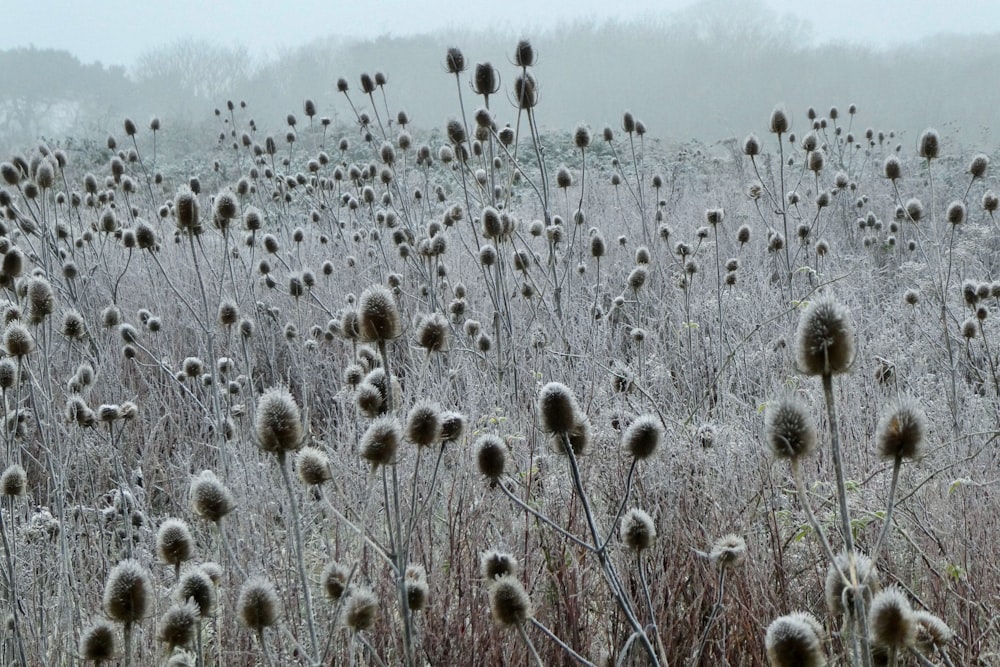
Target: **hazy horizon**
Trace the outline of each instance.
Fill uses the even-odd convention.
[[[7,48],[27,47],[63,49],[83,62],[131,68],[142,55],[185,38],[207,39],[222,47],[244,47],[253,58],[267,62],[284,52],[327,37],[364,40],[387,36],[402,37],[448,33],[492,31],[530,37],[576,22],[641,21],[645,22],[689,20],[700,11],[726,5],[727,0],[635,0],[626,4],[610,4],[600,0],[578,0],[569,7],[540,5],[530,0],[512,0],[502,5],[477,6],[473,11],[457,0],[430,0],[420,3],[386,0],[369,7],[361,3],[336,5],[325,0],[302,0],[281,11],[249,11],[238,0],[221,0],[206,5],[196,0],[178,0],[166,3],[128,3],[121,0],[81,3],[58,0],[43,0],[33,3],[16,3],[6,8]],[[839,43],[882,50],[896,47],[941,34],[978,34],[1000,30],[1000,6],[985,6],[975,0],[955,0],[946,4],[931,0],[885,0],[876,4],[863,0],[841,0],[835,12],[809,12],[802,3],[779,0],[759,0],[761,9],[773,13],[776,19],[796,24],[803,47]],[[102,27],[101,34],[80,28],[96,22]],[[156,36],[151,40],[147,26],[156,26]]]

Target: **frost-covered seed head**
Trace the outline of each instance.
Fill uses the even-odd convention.
[[[279,602],[277,593],[272,583],[263,577],[259,576],[253,576],[242,585],[237,604],[237,609],[240,622],[247,627],[257,632],[262,632],[264,628],[273,626],[277,623],[279,614]]]
[[[849,312],[831,296],[822,296],[809,304],[802,314],[798,325],[796,347],[799,370],[807,375],[839,374],[847,371],[853,362],[855,353],[854,341],[855,335]]]
[[[796,614],[779,617],[768,626],[765,638],[765,646],[771,667],[824,667],[827,663],[823,653],[821,640],[815,630],[814,626]]]
[[[106,583],[103,596],[103,605],[105,612],[110,619],[126,624],[130,624],[140,621],[147,613],[151,604],[153,593],[152,581],[149,571],[136,560],[126,559],[112,568]]]
[[[326,454],[320,449],[313,447],[304,447],[298,453],[296,459],[296,472],[301,481],[308,486],[320,485],[332,479],[329,460]]]
[[[913,459],[920,457],[926,430],[926,415],[916,402],[910,399],[900,399],[880,418],[876,431],[877,448],[881,458],[889,460],[908,458]]]
[[[805,407],[794,397],[786,395],[768,403],[765,415],[765,439],[774,457],[793,459],[810,455],[816,447],[817,437],[815,424]]]
[[[623,447],[628,454],[637,459],[645,459],[653,455],[661,442],[663,434],[663,429],[658,419],[652,415],[645,415],[639,417],[630,424],[623,435]]]
[[[264,451],[276,454],[297,450],[302,445],[303,433],[299,407],[287,389],[279,386],[268,389],[258,400],[255,428],[258,444]]]

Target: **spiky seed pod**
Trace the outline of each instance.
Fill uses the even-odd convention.
[[[796,615],[787,615],[775,619],[768,627],[765,638],[765,645],[769,662],[772,667],[824,667],[827,663],[823,653],[821,641],[813,626]]]
[[[426,579],[426,572],[424,567],[418,564],[409,564],[405,571],[404,583],[408,606],[411,611],[418,611],[423,610],[426,606],[429,593],[429,589]]]
[[[709,553],[709,558],[714,565],[721,569],[727,569],[741,564],[745,561],[746,555],[746,541],[741,537],[734,534],[727,534],[716,541],[713,545]]]
[[[458,74],[465,70],[466,65],[464,56],[461,50],[456,47],[451,47],[446,51],[445,63],[448,73],[453,74]]]
[[[390,416],[383,416],[376,419],[371,423],[361,439],[360,448],[360,454],[362,458],[370,462],[375,466],[388,465],[394,462],[396,453],[400,444],[402,437],[401,427],[397,419]]]
[[[190,559],[193,555],[194,545],[193,539],[187,524],[183,520],[175,518],[168,518],[159,527],[156,538],[156,549],[158,556],[163,563],[178,566],[183,562]]]
[[[769,128],[770,132],[781,135],[789,130],[789,120],[785,109],[779,105],[772,110],[769,122]]]
[[[182,365],[183,373],[190,378],[197,378],[201,376],[204,370],[204,364],[198,357],[188,357],[183,360]]]
[[[72,340],[79,341],[85,337],[86,333],[86,327],[83,319],[79,312],[75,310],[69,310],[63,316],[62,322],[60,326],[60,333],[67,338]]]
[[[176,225],[181,231],[194,231],[199,225],[199,205],[197,197],[190,189],[185,188],[179,191],[175,197],[174,204],[174,209]]]
[[[138,622],[146,615],[152,601],[153,591],[152,581],[149,571],[136,560],[126,559],[114,566],[108,576],[103,595],[103,605],[106,615],[112,620],[126,624]]]
[[[854,327],[849,318],[849,312],[831,296],[825,295],[810,303],[802,314],[798,325],[796,346],[798,367],[800,371],[807,375],[837,374],[846,372],[854,361]]]
[[[981,153],[974,156],[969,165],[968,172],[972,177],[974,179],[983,178],[989,165],[989,157],[986,155]]]
[[[363,586],[349,590],[344,609],[344,624],[354,632],[369,630],[374,624],[378,610],[378,604],[377,599],[370,589]]]
[[[120,324],[122,315],[120,309],[113,305],[103,308],[101,315],[101,318],[103,326],[110,328],[114,327]]]
[[[981,203],[984,210],[992,215],[995,212],[1000,208],[1000,198],[993,191],[988,191],[983,194]]]
[[[27,289],[27,296],[29,316],[29,321],[33,324],[38,324],[42,322],[44,318],[53,313],[55,308],[54,294],[50,282],[44,278],[40,277],[35,277],[28,282]]]
[[[3,335],[3,341],[6,352],[10,357],[21,358],[31,353],[35,347],[35,342],[27,328],[18,321],[13,321],[6,325]]]
[[[948,205],[946,212],[946,219],[950,224],[955,225],[961,224],[965,221],[967,212],[965,204],[960,201],[955,201]]]
[[[446,411],[441,414],[441,442],[454,442],[461,438],[465,429],[466,419],[464,415],[458,412],[452,411]]]
[[[279,600],[273,584],[262,576],[253,576],[242,585],[237,604],[239,618],[242,624],[259,633],[277,623],[279,614]]]
[[[894,156],[888,156],[883,163],[883,173],[886,178],[892,181],[898,180],[901,176],[902,166],[900,160]]]
[[[237,323],[239,318],[239,310],[235,303],[229,300],[224,300],[219,305],[217,317],[220,324],[224,326],[231,326]]]
[[[226,189],[218,193],[214,200],[214,214],[217,219],[227,221],[240,217],[239,202],[234,193],[230,190]]]
[[[78,651],[82,659],[99,663],[112,660],[117,652],[115,632],[113,626],[105,621],[98,621],[86,629],[81,635]]]
[[[905,398],[896,402],[880,419],[876,431],[877,446],[880,457],[887,460],[908,458],[913,459],[920,457],[926,430],[926,415],[915,401]]]
[[[935,651],[951,642],[954,637],[954,633],[944,621],[937,616],[927,611],[921,610],[914,610],[913,615],[916,626],[916,647],[923,653],[932,655]]]
[[[849,591],[847,595],[848,607],[845,608],[845,592],[846,585],[837,568],[842,572],[850,572],[849,556],[845,551],[836,556],[835,563],[829,566],[825,581],[825,597],[828,609],[831,615],[838,616],[846,613],[853,614],[853,596]],[[870,601],[873,595],[882,589],[877,573],[871,560],[862,554],[855,552],[855,568],[859,581],[865,581],[865,587],[867,591],[864,596],[866,602]]]
[[[336,562],[331,561],[324,568],[321,575],[321,586],[324,592],[330,601],[335,603],[338,602],[347,590],[348,580],[351,574],[349,569]]]
[[[358,313],[358,330],[362,339],[368,341],[385,341],[397,338],[401,332],[401,327],[399,311],[392,291],[382,285],[377,285],[368,288],[363,292],[359,300]]]
[[[631,508],[623,517],[621,521],[621,538],[626,547],[638,553],[651,547],[656,538],[655,524],[649,514],[639,508]]]
[[[5,391],[14,387],[18,381],[18,370],[17,363],[10,358],[0,359],[0,391]],[[85,384],[81,378],[81,384]]]
[[[217,602],[217,595],[215,586],[209,574],[204,570],[204,566],[188,569],[181,577],[177,586],[176,597],[179,602],[189,602],[193,604],[199,616],[205,619],[214,613]]]
[[[526,39],[521,39],[515,47],[514,58],[515,64],[520,67],[530,67],[534,65],[535,59],[535,51],[530,41]]]
[[[917,623],[906,595],[895,585],[881,591],[873,597],[869,614],[870,635],[873,645],[879,647],[904,649],[915,645],[917,634]]]
[[[422,400],[415,404],[407,414],[405,425],[406,439],[419,446],[427,446],[441,441],[441,411],[439,405],[430,401]]]
[[[171,606],[165,613],[161,620],[157,639],[167,645],[167,651],[172,651],[176,647],[185,647],[192,643],[198,622],[198,613],[196,608],[193,604],[185,603],[179,603]]]
[[[538,398],[538,408],[542,429],[546,432],[554,434],[569,433],[581,420],[581,411],[575,397],[570,389],[564,384],[557,382],[550,382],[541,389]]]
[[[304,447],[298,453],[296,460],[296,471],[299,478],[303,483],[309,486],[321,485],[332,478],[328,456],[322,450],[312,447]]]
[[[634,291],[638,291],[645,284],[648,274],[648,270],[643,266],[635,266],[627,276],[627,284],[629,288]]]
[[[538,101],[538,92],[536,80],[532,74],[527,73],[517,75],[514,85],[514,92],[515,104],[521,109],[530,109],[536,106]]]
[[[212,471],[204,470],[192,480],[190,488],[191,506],[194,512],[199,516],[209,521],[217,522],[230,513],[234,508],[233,496],[226,486],[221,483]]]
[[[373,418],[385,412],[385,400],[378,386],[366,381],[362,381],[356,388],[355,399],[359,409],[366,417]]]
[[[115,404],[101,404],[97,410],[97,420],[103,423],[110,423],[116,421],[121,418],[121,407]]]
[[[495,481],[503,475],[506,462],[507,449],[503,441],[497,436],[490,434],[485,434],[479,437],[475,445],[477,464],[479,472],[491,480]]]
[[[255,428],[258,443],[262,450],[276,454],[300,449],[303,437],[300,409],[286,387],[277,386],[266,390],[258,401]]]
[[[520,625],[530,619],[533,613],[529,596],[520,581],[511,575],[503,575],[493,581],[489,588],[490,607],[493,618],[499,623],[504,626]]]
[[[7,467],[0,476],[0,495],[11,497],[18,497],[26,494],[27,484],[27,478],[26,473],[23,467],[16,463],[14,463],[7,466]]]
[[[416,338],[417,344],[428,352],[442,352],[448,349],[449,343],[450,331],[447,320],[441,313],[433,313],[424,318],[417,329]]]
[[[922,158],[929,160],[936,159],[939,155],[940,148],[939,141],[939,136],[936,130],[932,128],[927,128],[921,135],[918,142],[918,155]]]
[[[480,559],[480,571],[483,578],[490,584],[500,577],[509,576],[516,576],[518,569],[518,564],[516,558],[511,554],[494,550],[489,550],[481,554]]]
[[[817,434],[814,422],[805,407],[790,394],[768,403],[765,415],[765,437],[774,457],[793,459],[811,455],[816,446]]]
[[[652,415],[643,415],[632,422],[626,430],[623,436],[623,449],[631,456],[637,459],[645,459],[653,455],[661,442],[663,434],[663,429],[658,419]]]
[[[24,261],[24,253],[16,246],[12,246],[4,253],[0,262],[0,272],[12,278],[19,277],[23,271]]]

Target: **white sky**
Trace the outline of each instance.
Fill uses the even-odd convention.
[[[478,0],[3,0],[4,48],[33,45],[40,48],[67,49],[85,63],[96,62],[129,66],[141,53],[185,36],[209,38],[228,46],[243,44],[256,56],[267,56],[330,34],[368,38],[384,34],[410,35],[450,28],[478,29],[499,26],[529,37],[542,28],[573,19],[629,19],[674,12],[697,4],[696,0],[514,0],[484,2]],[[887,47],[941,32],[976,33],[1000,31],[1000,3],[993,0],[838,0],[829,3],[810,0],[763,0],[772,9],[810,21],[816,41],[848,41]]]

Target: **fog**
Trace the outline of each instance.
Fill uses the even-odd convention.
[[[537,116],[542,127],[569,131],[581,120],[595,128],[618,125],[625,109],[644,121],[652,136],[681,142],[694,141],[710,144],[764,129],[769,112],[778,102],[785,105],[800,130],[805,128],[805,109],[813,105],[822,117],[833,106],[858,105],[857,131],[894,130],[907,148],[922,128],[932,125],[961,144],[986,149],[997,144],[991,129],[1000,95],[993,72],[1000,55],[1000,34],[934,36],[897,47],[877,48],[844,43],[815,45],[809,23],[768,10],[759,3],[710,2],[656,21],[567,23],[529,35],[505,31],[440,31],[429,35],[352,40],[328,37],[260,59],[243,47],[221,46],[209,40],[188,37],[146,52],[129,69],[81,62],[67,52],[23,47],[0,52],[0,150],[23,149],[39,139],[83,141],[118,131],[125,115],[143,123],[154,114],[162,120],[165,133],[182,128],[212,127],[214,109],[243,99],[261,131],[282,131],[287,113],[302,115],[303,99],[315,100],[319,114],[343,123],[352,118],[347,100],[335,90],[338,77],[348,79],[357,103],[359,74],[382,71],[388,79],[385,91],[390,111],[406,109],[416,128],[439,128],[459,113],[457,84],[461,89],[469,115],[481,103],[468,84],[476,63],[489,61],[499,70],[503,84],[491,104],[501,121],[513,115],[509,90],[516,72],[511,55],[518,38],[531,38],[538,55],[535,71],[541,90]],[[463,50],[468,68],[458,79],[443,67],[446,49],[454,46]]]

